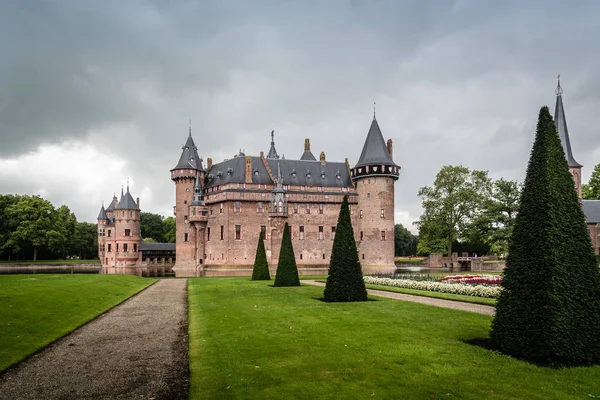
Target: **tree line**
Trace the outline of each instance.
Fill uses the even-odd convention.
[[[34,260],[43,259],[48,260],[73,258],[88,259],[94,259],[98,258],[97,249],[97,224],[77,221],[75,216],[66,205],[55,208],[50,201],[46,200],[39,196],[15,195],[0,195],[0,260]]]

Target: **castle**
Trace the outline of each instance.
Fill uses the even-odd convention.
[[[270,149],[266,155],[248,156],[241,152],[232,158],[216,164],[209,157],[205,167],[192,137],[191,126],[178,163],[170,172],[176,188],[176,232],[175,255],[169,244],[143,242],[140,235],[139,200],[134,202],[128,188],[119,201],[115,197],[107,209],[102,208],[98,217],[99,251],[104,273],[156,274],[156,268],[171,268],[177,276],[220,276],[251,275],[259,235],[263,236],[268,261],[273,273],[276,269],[284,225],[289,224],[297,264],[301,273],[327,274],[340,207],[344,196],[348,196],[353,226],[363,272],[394,272],[394,185],[401,169],[392,159],[392,140],[385,141],[374,116],[357,164],[351,169],[347,159],[343,162],[328,161],[323,151],[317,160],[311,151],[309,138],[305,140],[304,151],[299,159],[287,159],[278,155],[272,131]]]

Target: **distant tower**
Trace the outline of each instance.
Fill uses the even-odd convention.
[[[141,264],[141,253],[140,249],[141,237],[140,214],[139,201],[135,201],[130,193],[129,184],[125,193],[122,192],[120,200],[114,211],[114,218],[116,249],[115,247],[116,267],[125,267],[137,265]]]
[[[197,272],[196,266],[200,263],[196,256],[197,229],[189,222],[189,207],[194,199],[194,189],[197,175],[200,182],[204,182],[205,171],[203,167],[201,158],[198,156],[197,149],[191,134],[191,125],[190,123],[189,134],[186,142],[182,149],[182,153],[178,163],[171,171],[171,179],[176,183],[176,203],[175,207],[176,223],[176,262],[173,268],[177,276],[196,276]]]
[[[103,203],[101,209],[97,218],[98,238],[98,256],[101,264],[105,265],[108,264],[108,260],[105,255],[105,229],[108,222],[108,218]]]
[[[579,202],[582,203],[581,172],[582,165],[577,162],[573,157],[571,147],[562,98],[563,90],[560,83],[560,74],[558,77],[558,84],[555,93],[557,97],[554,117],[555,123],[563,148],[569,167],[569,169],[572,175],[577,193]]]
[[[386,144],[374,114],[371,125],[358,162],[351,172],[358,196],[358,219],[356,236],[358,240],[359,259],[364,273],[375,272],[395,272],[394,255],[394,184],[399,176],[400,167],[394,163],[391,152],[392,148],[391,140]]]

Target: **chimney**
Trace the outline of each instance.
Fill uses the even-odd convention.
[[[207,170],[210,170],[212,166],[213,162],[212,158],[209,157],[207,160]]]
[[[137,202],[137,208],[140,209],[140,202],[139,197],[136,198]]]
[[[260,158],[264,158],[264,151],[261,151],[260,154]]]
[[[305,140],[304,146],[304,150],[306,151],[310,151],[310,140],[311,139],[307,138]]]
[[[388,154],[389,152],[390,157],[393,157],[393,148],[392,139],[388,139],[387,144]]]
[[[245,159],[245,182],[248,183],[252,183],[252,157],[250,156],[246,156]]]
[[[320,159],[321,165],[325,165],[326,161],[325,153],[322,151],[320,154]]]

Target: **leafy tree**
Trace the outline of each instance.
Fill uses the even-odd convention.
[[[48,227],[47,238],[47,244],[50,251],[64,259],[69,253],[72,247],[72,241],[74,237],[77,220],[75,216],[66,205],[62,205],[53,212],[51,226]]]
[[[13,248],[14,244],[10,244],[9,241],[11,234],[16,228],[16,221],[9,216],[9,208],[18,201],[18,196],[10,195],[0,195],[0,256],[6,256],[10,259],[11,255],[21,249]]]
[[[274,285],[276,287],[300,286],[300,282],[291,239],[288,222],[286,222],[284,227],[282,241]]]
[[[271,279],[268,266],[264,244],[263,237],[260,233],[259,237],[257,249],[255,259],[252,276],[252,280],[269,280]]]
[[[163,217],[157,214],[146,212],[140,212],[140,224],[141,236],[155,239],[156,241],[161,242],[165,239],[165,227],[163,223]]]
[[[81,259],[94,259],[98,258],[97,229],[97,224],[94,224],[86,222],[76,222],[75,229],[75,234],[72,243],[70,254],[78,256]]]
[[[395,256],[401,256],[414,255],[413,247],[414,237],[409,230],[405,228],[402,224],[395,224],[394,229]]]
[[[158,242],[153,238],[149,237],[141,239],[145,242],[150,243],[154,243]]]
[[[168,217],[163,220],[164,234],[164,239],[166,243],[175,243],[176,241],[176,219],[173,217]]]
[[[582,184],[582,198],[586,200],[600,200],[600,164],[598,164],[595,166],[588,184]]]
[[[543,107],[540,112],[535,140],[529,162],[519,210],[515,223],[502,285],[504,289],[498,301],[490,337],[499,349],[507,354],[541,363],[560,364],[584,364],[600,362],[600,272],[594,256],[582,209],[579,204],[563,150],[554,123],[547,107]]]
[[[427,243],[438,247],[440,239],[444,239],[448,256],[452,253],[453,242],[467,235],[470,222],[477,216],[481,209],[484,200],[489,194],[491,183],[486,171],[471,170],[462,166],[444,166],[437,175],[432,187],[422,187],[417,194],[423,199],[424,212],[415,224],[419,227],[419,235],[422,251]]]
[[[324,292],[324,297],[325,301],[334,302],[342,302],[367,301],[367,293],[363,277],[350,216],[348,201],[348,197],[344,196],[339,215],[336,230],[330,262],[329,271]]]
[[[7,211],[8,217],[14,220],[16,224],[15,228],[10,234],[7,241],[7,246],[14,250],[20,251],[25,247],[29,247],[33,248],[33,260],[37,262],[37,256],[39,248],[48,244],[48,232],[53,228],[53,218],[55,210],[52,204],[48,201],[38,196],[20,196],[16,202],[9,206]]]

